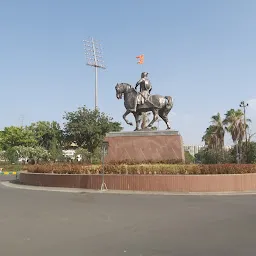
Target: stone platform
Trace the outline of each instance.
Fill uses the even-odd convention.
[[[108,154],[105,159],[106,162],[134,161],[139,162],[143,162],[150,161],[148,162],[161,161],[174,161],[185,162],[183,143],[182,138],[178,131],[169,130],[165,131],[155,131],[151,130],[149,131],[123,132],[112,132],[107,134],[105,140],[109,142]]]

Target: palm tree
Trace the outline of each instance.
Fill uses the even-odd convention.
[[[218,144],[218,138],[216,132],[216,127],[212,125],[210,125],[206,130],[204,136],[202,137],[202,141],[204,141],[206,146],[210,149],[214,149],[217,148]]]
[[[226,125],[226,129],[231,135],[233,141],[236,147],[237,161],[238,162],[240,161],[239,152],[239,150],[241,155],[241,145],[245,137],[246,131],[246,130],[248,127],[248,125],[245,125],[244,120],[244,114],[241,109],[236,110],[232,109],[228,110],[225,115],[226,116],[224,120],[223,119],[223,124]],[[250,122],[249,118],[247,121]]]
[[[217,148],[222,150],[224,146],[224,142],[225,130],[222,119],[220,113],[216,113],[218,114],[212,116],[211,118],[211,122],[213,127],[212,129],[215,131],[212,131],[216,134],[217,140]]]
[[[216,150],[220,149],[222,150],[224,145],[224,141],[225,129],[223,125],[222,119],[220,113],[216,113],[218,114],[212,116],[211,118],[211,122],[212,124],[206,129],[205,134],[202,139],[209,148],[215,148]]]

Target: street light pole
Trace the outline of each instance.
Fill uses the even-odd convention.
[[[87,65],[91,66],[95,68],[95,111],[98,107],[98,68],[105,69],[102,53],[102,50],[100,44],[96,42],[96,41],[92,38],[88,40],[83,40],[84,42],[84,48],[86,56],[87,61]]]
[[[107,189],[108,191],[107,186],[105,182],[105,167],[104,165],[105,161],[105,157],[108,153],[108,151],[109,143],[106,141],[104,141],[102,145],[102,178],[101,191],[106,191]]]
[[[250,106],[249,105],[249,104],[244,102],[243,100],[240,104],[240,107],[243,108],[244,118],[244,124],[245,140],[245,152],[246,162],[247,160],[248,148],[248,144],[247,131],[246,116],[246,107]]]

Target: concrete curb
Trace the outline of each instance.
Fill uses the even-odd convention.
[[[145,191],[141,191],[109,190],[92,190],[86,189],[72,188],[50,187],[31,186],[25,185],[15,184],[11,182],[7,181],[3,181],[5,182],[1,182],[2,185],[9,188],[28,190],[39,191],[57,192],[72,193],[83,193],[100,194],[104,193],[105,194],[111,194],[132,195],[159,195],[180,196],[230,196],[251,195],[256,195],[256,191],[236,192],[193,192],[187,193],[177,192],[163,192]]]

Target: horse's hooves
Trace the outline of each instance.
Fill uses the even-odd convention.
[[[133,130],[136,131],[138,131],[138,129]]]
[[[133,126],[133,123],[131,122],[129,122],[128,125]]]
[[[168,127],[167,128],[166,130],[170,130],[172,128]]]

